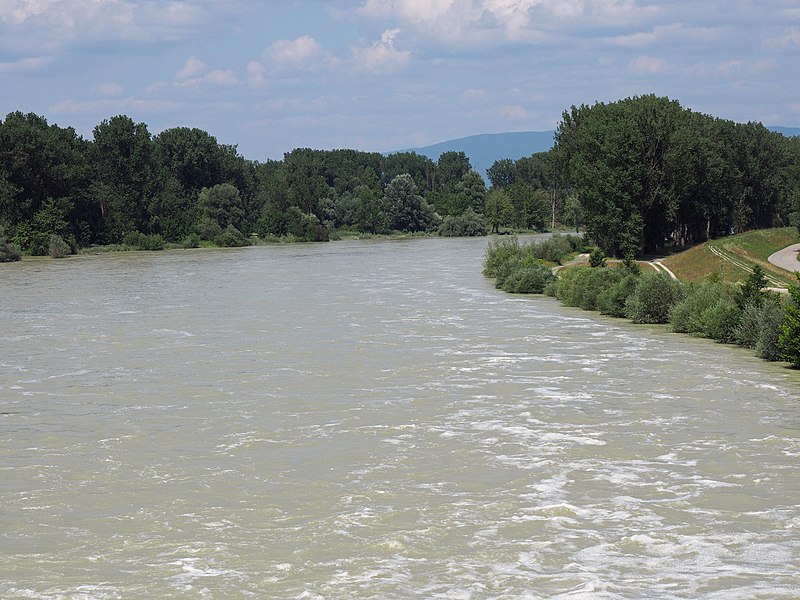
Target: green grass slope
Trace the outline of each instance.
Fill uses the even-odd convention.
[[[796,228],[789,227],[749,231],[741,234],[713,240],[666,258],[662,262],[681,280],[699,280],[715,276],[726,282],[740,282],[745,280],[755,264],[760,265],[775,284],[784,286],[796,281],[794,276],[768,262],[768,257],[773,253],[789,245],[800,242],[800,237]]]

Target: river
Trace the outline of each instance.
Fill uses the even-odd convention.
[[[735,348],[561,307],[554,299],[506,295],[480,275],[486,239],[419,239],[88,256],[0,265],[0,597],[62,599],[163,598],[448,598],[670,598],[800,598],[800,374]]]

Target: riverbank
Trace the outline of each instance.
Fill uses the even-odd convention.
[[[484,264],[484,274],[495,279],[495,286],[508,292],[544,294],[557,298],[562,304],[615,317],[626,318],[635,323],[664,325],[674,332],[713,339],[721,343],[734,344],[754,350],[757,356],[772,361],[785,361],[800,367],[800,349],[797,342],[800,330],[792,326],[800,294],[800,287],[789,285],[789,299],[767,290],[769,281],[761,267],[757,264],[742,285],[732,285],[714,277],[702,281],[682,282],[663,272],[642,272],[641,266],[634,262],[611,266],[598,262],[593,266],[572,266],[555,273],[537,259],[540,249],[537,245],[526,245],[513,241],[495,240],[488,246]]]
[[[97,245],[73,250],[60,248],[48,255],[32,255],[23,253],[13,246],[9,246],[8,261],[1,260],[5,255],[0,255],[0,262],[9,262],[57,258],[65,258],[78,255],[93,255],[109,253],[147,251],[164,251],[229,248],[234,247],[273,246],[296,244],[314,244],[323,241],[328,242],[370,240],[396,240],[453,237],[490,237],[486,235],[478,236],[451,236],[443,235],[437,231],[375,233],[361,232],[349,230],[333,230],[326,240],[313,241],[296,237],[292,235],[260,237],[254,234],[227,245],[219,245],[210,240],[204,240],[194,237],[179,243],[166,242],[162,239],[141,235],[136,237],[136,243]],[[541,232],[534,230],[510,230],[500,235],[507,236],[531,236],[549,232]]]

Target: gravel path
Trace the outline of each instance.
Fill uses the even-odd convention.
[[[800,271],[800,261],[797,260],[797,254],[800,249],[800,244],[793,244],[769,256],[769,262],[785,270],[792,272]]]

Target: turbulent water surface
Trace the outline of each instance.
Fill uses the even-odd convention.
[[[486,240],[424,239],[161,253],[134,253],[0,266],[0,598],[672,598],[800,598],[800,375],[737,349],[563,308],[549,298],[503,295],[479,274]]]

